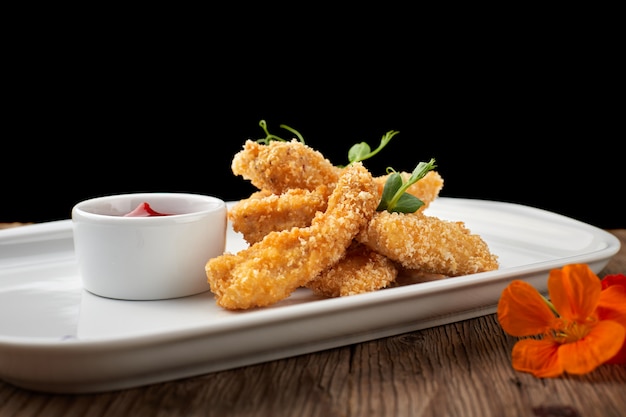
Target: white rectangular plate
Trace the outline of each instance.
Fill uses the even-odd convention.
[[[312,352],[417,330],[494,313],[502,289],[513,279],[524,279],[545,293],[548,271],[570,263],[587,263],[598,274],[620,247],[619,240],[608,232],[561,215],[530,207],[508,203],[440,197],[428,209],[427,214],[447,220],[463,221],[472,233],[479,234],[500,259],[500,270],[380,290],[376,292],[333,299],[319,299],[305,289],[300,289],[287,299],[271,307],[239,312],[227,311],[217,306],[210,291],[194,296],[162,301],[124,301],[102,298],[83,290],[74,257],[71,220],[31,225],[0,231],[0,378],[17,386],[40,391],[67,393],[97,392],[122,389],[198,375]],[[234,253],[246,247],[245,240],[229,228],[227,250]]]

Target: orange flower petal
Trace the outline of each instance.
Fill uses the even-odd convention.
[[[514,280],[503,290],[498,304],[497,317],[504,331],[513,336],[521,337],[542,334],[549,330],[556,318],[548,306],[545,300],[537,290],[526,282],[519,280]]]
[[[614,320],[626,327],[626,286],[620,285],[615,285],[602,290],[596,311],[599,319],[602,320]]]
[[[626,329],[617,322],[609,321],[602,321],[597,323],[585,337],[574,343],[567,343],[560,346],[558,350],[559,361],[563,364],[565,371],[572,374],[582,374],[593,371],[597,367],[613,357],[620,351],[626,337]]]
[[[611,358],[604,363],[608,364],[626,364],[626,340],[619,352]]]
[[[559,359],[558,350],[560,345],[550,340],[523,339],[517,342],[514,346],[512,353],[512,365],[515,370],[530,373],[537,377],[555,377],[561,375],[564,370]]]
[[[592,314],[597,305],[601,290],[601,285],[600,280],[590,268],[587,264],[572,264],[564,266],[562,269],[557,269],[550,271],[548,282],[548,288],[551,301],[558,312],[562,317],[570,320],[583,321]]]
[[[603,290],[613,285],[621,285],[626,286],[626,275],[622,274],[609,274],[611,275],[607,275],[601,280],[602,288]]]
[[[626,286],[622,285],[608,286],[601,293],[598,305],[597,312],[599,320],[611,320],[619,323],[626,328]],[[626,340],[625,340],[619,352],[610,359],[605,362],[609,364],[626,364]]]

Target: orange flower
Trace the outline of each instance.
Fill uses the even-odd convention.
[[[620,291],[626,292],[626,275],[622,274],[612,274],[604,277],[601,281],[603,291],[614,285],[619,285],[623,288]],[[616,316],[619,321],[620,315],[622,318],[622,323],[626,326],[623,320],[625,316],[622,312],[612,310],[610,306],[606,307],[601,304],[598,308],[599,316],[603,319],[611,319]],[[605,363],[612,364],[626,364],[626,339],[619,352]]]
[[[587,264],[572,264],[550,271],[548,282],[549,301],[528,283],[520,280],[512,281],[502,293],[497,310],[497,317],[504,331],[513,336],[523,338],[514,345],[512,353],[512,365],[515,370],[530,373],[537,377],[555,377],[564,373],[581,374],[593,371],[596,367],[616,357],[622,348],[626,339],[626,285],[608,285],[604,290],[600,280]]]

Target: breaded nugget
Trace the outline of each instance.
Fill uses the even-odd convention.
[[[324,184],[312,191],[301,189],[290,189],[279,195],[264,190],[254,193],[247,199],[242,200],[230,209],[229,216],[234,230],[241,233],[246,241],[251,244],[260,240],[267,234],[272,231],[286,230],[292,227],[305,227],[309,226],[316,212],[325,210],[331,189]],[[443,180],[437,172],[431,170],[424,178],[410,186],[406,191],[423,200],[424,204],[420,209],[420,211],[426,208],[430,203],[436,199],[443,186]],[[378,190],[381,195],[386,180],[388,175],[373,178],[378,185]],[[400,173],[406,182],[411,173]]]
[[[345,169],[339,178],[328,202],[327,210],[316,215],[308,228],[297,227],[278,232],[271,232],[260,241],[235,254],[227,253],[208,261],[205,268],[208,281],[216,299],[217,304],[226,309],[246,309],[271,305],[287,297],[296,289],[303,286],[342,258],[354,238],[371,218],[378,204],[378,195],[376,185],[369,171],[365,169],[360,162]]]
[[[264,236],[273,231],[287,230],[293,227],[308,227],[317,212],[326,210],[329,196],[331,189],[324,184],[312,191],[301,189],[290,189],[279,195],[263,193],[263,194],[256,193],[248,199],[240,200],[228,212],[229,219],[232,223],[234,231],[241,233],[246,241],[250,244],[260,241]]]
[[[306,287],[312,290],[314,294],[326,297],[336,297],[353,295],[377,290],[388,287],[395,281],[398,271],[394,263],[388,258],[375,252],[364,245],[354,242],[348,249],[344,258],[339,261],[307,284]]]
[[[356,237],[358,241],[365,244],[373,250],[397,262],[406,269],[415,269],[427,273],[442,274],[448,276],[458,276],[493,270],[499,267],[497,257],[491,253],[487,245],[480,236],[470,233],[463,222],[446,221],[436,217],[428,216],[420,212],[410,214],[382,212],[376,212],[366,228]]]
[[[232,172],[248,180],[260,190],[267,190],[274,194],[281,194],[290,189],[299,189],[314,190],[322,184],[333,188],[341,172],[341,168],[336,167],[319,152],[294,139],[288,142],[271,141],[267,146],[248,139],[244,144],[244,148],[234,156],[231,165]]]

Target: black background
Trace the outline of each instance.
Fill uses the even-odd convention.
[[[204,193],[235,201],[248,196],[255,188],[229,170],[233,155],[241,149],[245,140],[265,137],[258,121],[265,119],[271,132],[282,137],[291,136],[278,125],[285,124],[301,132],[306,142],[336,164],[345,164],[350,145],[364,141],[375,148],[388,130],[400,131],[384,150],[364,164],[376,175],[383,174],[387,166],[410,172],[418,162],[435,158],[445,182],[441,195],[512,202],[549,210],[605,229],[626,227],[622,197],[626,178],[621,149],[624,141],[621,76],[617,60],[590,45],[581,51],[580,44],[535,50],[520,44],[477,46],[460,38],[442,48],[415,45],[409,49],[379,42],[376,55],[367,41],[330,52],[279,49],[270,43],[251,45],[245,50],[210,43],[186,45],[149,41],[114,48],[104,38],[67,46],[41,39],[28,52],[20,51],[8,66],[12,74],[6,81],[5,112],[2,146],[0,222],[43,222],[70,218],[72,206],[81,199],[116,193],[162,191]]]

